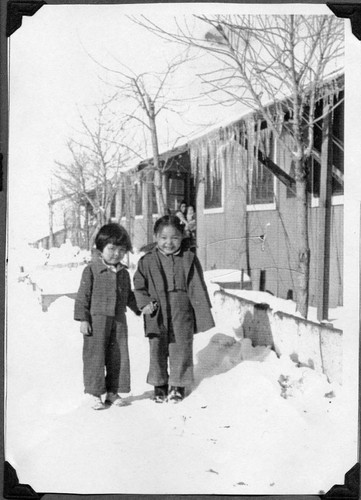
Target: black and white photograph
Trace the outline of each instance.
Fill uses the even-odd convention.
[[[357,496],[354,478],[359,476],[358,449],[361,175],[360,111],[361,45],[348,18],[337,15],[326,4],[162,3],[47,4],[39,0],[18,24],[8,15],[8,119],[5,336],[4,458],[8,473],[28,494],[114,495],[325,495],[340,484]]]

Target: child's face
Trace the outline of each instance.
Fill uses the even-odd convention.
[[[101,253],[102,256],[105,262],[109,263],[114,265],[120,262],[124,257],[126,253],[126,249],[124,247],[110,243],[109,243],[107,244],[106,244]]]
[[[164,226],[156,235],[156,239],[158,247],[162,252],[168,255],[175,253],[179,249],[181,245],[182,239],[182,235],[175,227],[171,226]]]

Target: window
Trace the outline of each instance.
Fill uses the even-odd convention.
[[[255,158],[252,165],[248,165],[247,178],[247,200],[248,210],[256,210],[275,209],[275,186],[276,178],[272,172],[262,163]],[[261,135],[260,140],[261,150],[267,153],[268,157],[273,160],[275,156],[275,141],[272,133],[267,134],[267,126],[266,122],[262,122],[261,129],[265,135]]]
[[[142,207],[142,201],[143,185],[141,182],[137,182],[135,185],[135,215],[137,216],[141,216],[143,212]]]
[[[158,210],[156,198],[156,195],[154,183],[152,183],[152,214],[154,215],[158,214]]]
[[[259,162],[255,165],[252,170],[248,172],[249,176],[248,183],[247,204],[252,205],[259,205],[274,204],[274,176],[264,165]]]
[[[171,195],[180,196],[184,196],[185,187],[184,186],[184,179],[180,178],[176,178],[170,177],[169,180],[169,194]]]
[[[344,169],[344,156],[343,152],[344,130],[344,107],[343,103],[337,105],[339,100],[343,99],[343,91],[339,96],[335,98],[332,113],[332,196],[342,196],[344,193],[343,181]],[[320,193],[321,165],[322,133],[322,120],[315,123],[314,130],[314,152],[310,162],[310,173],[309,190],[315,199],[319,199]],[[320,116],[322,112],[322,101],[316,105],[316,117]]]
[[[332,153],[333,157],[332,186],[332,195],[335,196],[344,194],[343,176],[344,174],[344,154],[343,150],[344,138],[344,104],[342,103],[333,109],[333,125],[332,129],[333,137]],[[337,106],[337,100],[343,99],[345,93],[342,91],[337,99],[335,99],[335,103]]]
[[[205,196],[204,205],[205,209],[213,209],[222,208],[222,190],[223,186],[222,177],[222,172],[215,168],[212,173],[210,166],[209,161],[207,161],[206,169],[205,184]]]
[[[116,216],[116,195],[114,195],[111,203],[110,210],[110,216],[111,218],[115,218]]]
[[[126,201],[126,192],[124,184],[121,188],[121,217],[125,217],[126,215],[126,206],[127,208]]]
[[[177,211],[179,204],[183,199],[187,199],[186,180],[186,174],[179,172],[170,172],[168,179],[168,196],[167,200],[168,208],[171,210]]]
[[[310,192],[314,198],[319,198],[320,194],[321,167],[321,164],[313,157],[311,157],[310,162],[310,168],[308,180],[308,187],[307,185],[308,192]]]

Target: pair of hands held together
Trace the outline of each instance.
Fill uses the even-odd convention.
[[[91,324],[87,321],[81,321],[80,328],[80,332],[85,336],[91,336],[92,334],[92,328]],[[158,305],[156,301],[153,301],[148,304],[141,310],[142,314],[151,314],[157,309]]]

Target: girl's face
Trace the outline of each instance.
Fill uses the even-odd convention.
[[[156,239],[158,247],[161,251],[167,255],[173,254],[180,248],[182,240],[182,235],[175,227],[171,226],[165,226],[161,229],[160,229],[156,235]]]
[[[194,213],[194,208],[191,206],[189,206],[187,212],[187,217],[189,217],[190,218],[194,216],[195,212]]]
[[[124,257],[126,253],[126,249],[124,247],[110,243],[109,243],[107,244],[106,244],[101,253],[102,257],[107,264],[111,264],[115,265],[121,261]]]
[[[183,213],[185,213],[187,208],[187,205],[184,203],[180,205],[180,211]]]

